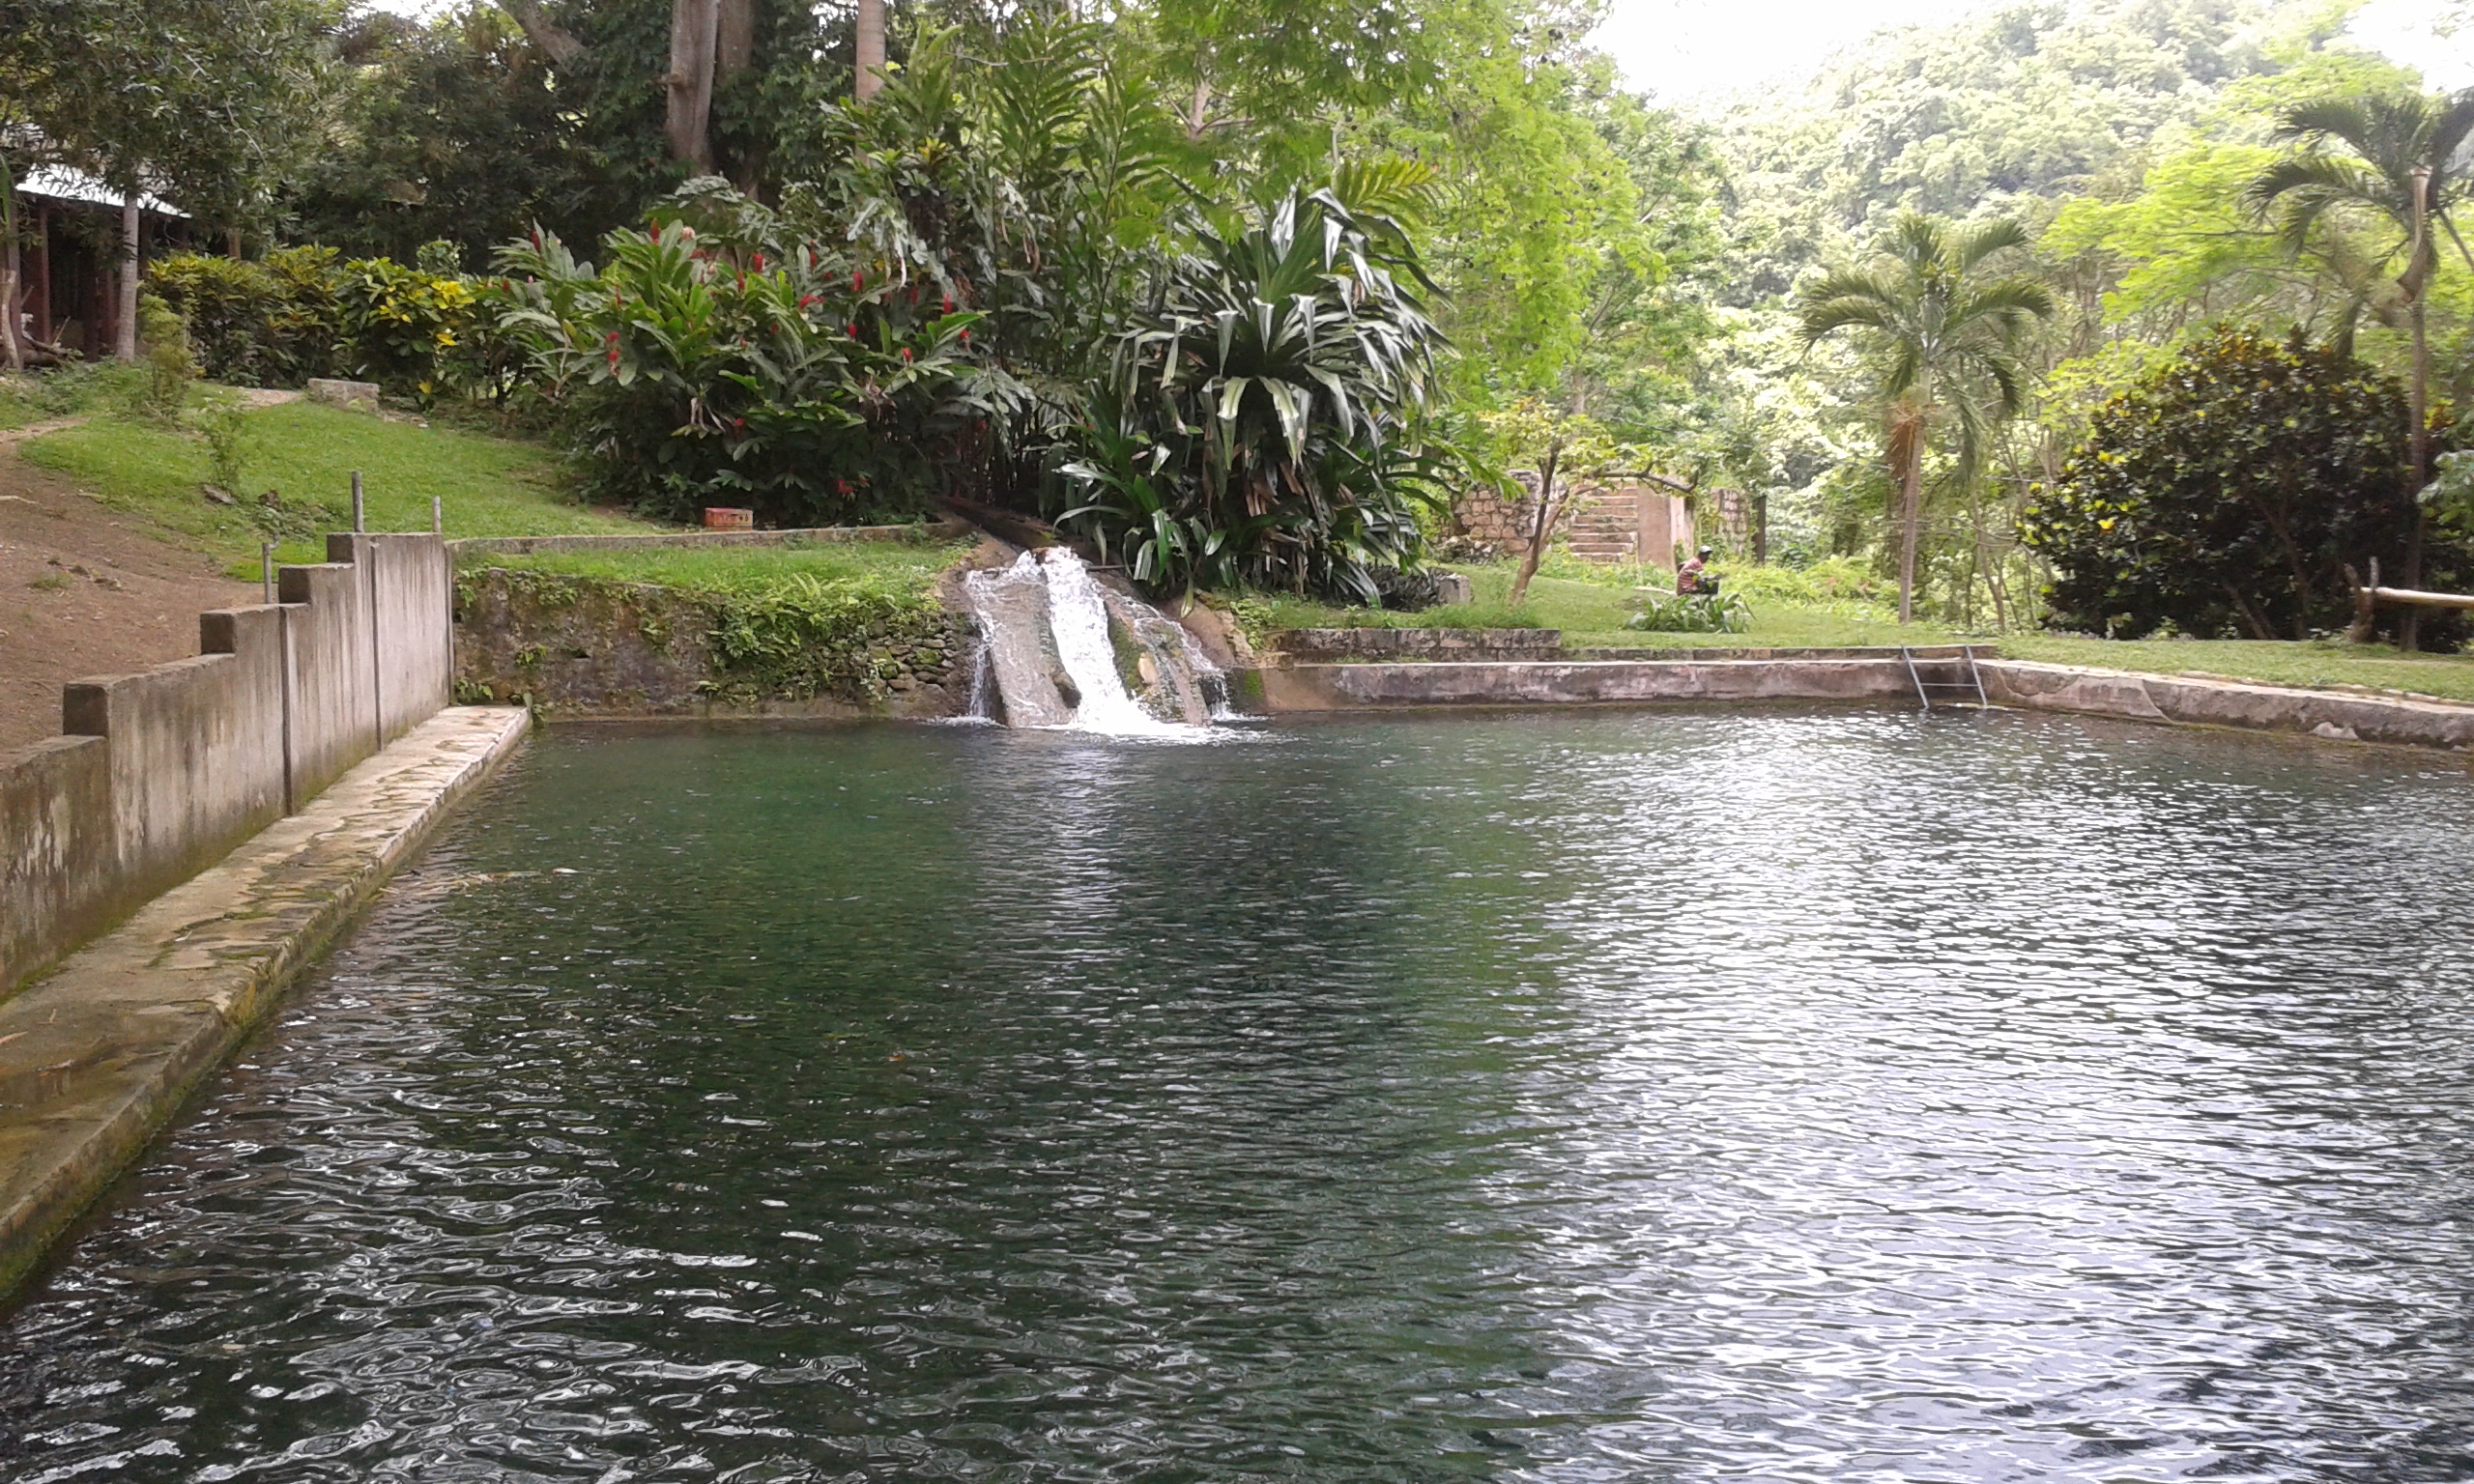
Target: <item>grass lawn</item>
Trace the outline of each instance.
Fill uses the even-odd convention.
[[[2362,688],[2474,702],[2474,655],[2405,655],[2385,645],[2354,646],[2330,642],[2175,641],[2116,642],[2034,632],[1993,636],[1927,624],[1898,625],[1877,587],[1851,575],[1745,568],[1718,569],[1731,589],[1746,593],[1754,613],[1751,628],[1742,634],[1674,634],[1625,630],[1638,585],[1671,587],[1672,576],[1660,570],[1584,566],[1558,554],[1533,582],[1527,603],[1515,610],[1504,606],[1513,570],[1510,563],[1459,564],[1472,581],[1476,603],[1416,614],[1339,608],[1284,598],[1251,597],[1239,607],[1252,632],[1306,627],[1551,627],[1563,630],[1565,645],[1574,648],[1811,647],[1935,644],[1962,642],[1992,644],[2007,658],[2166,674],[2189,674],[2305,688]],[[1833,582],[1843,583],[1847,596],[1830,596]]]
[[[2418,694],[2460,701],[2474,701],[2474,655],[2406,655],[2387,645],[2355,646],[2330,642],[2199,641],[2114,641],[2028,632],[1999,638],[1999,652],[2007,658],[2170,674],[2191,674],[2308,688],[2355,687]]]
[[[324,560],[323,530],[350,528],[350,472],[362,471],[370,529],[425,532],[431,526],[430,497],[444,497],[446,531],[450,537],[653,530],[659,528],[614,513],[590,509],[566,497],[554,456],[536,445],[469,432],[392,421],[302,401],[251,411],[245,423],[251,437],[237,507],[210,502],[199,490],[211,476],[208,446],[195,433],[164,423],[107,414],[30,442],[21,450],[30,461],[72,477],[110,506],[139,515],[184,541],[231,561],[235,576],[255,576],[260,540],[279,537],[278,560],[297,563]],[[278,513],[258,505],[257,496],[272,489],[282,503]]]
[[[708,591],[743,593],[775,586],[793,577],[831,587],[923,592],[974,543],[969,539],[924,538],[918,541],[867,541],[787,547],[701,548],[577,553],[549,553],[520,556],[474,555],[463,558],[465,568],[497,567],[616,582],[646,583]]]
[[[106,363],[12,375],[0,370],[0,432],[89,411],[102,405],[125,401],[145,383],[143,370]]]
[[[1748,631],[1732,635],[1632,631],[1622,626],[1636,608],[1636,587],[1647,583],[1671,591],[1672,576],[1657,568],[1593,567],[1565,558],[1550,561],[1533,581],[1525,603],[1516,610],[1505,604],[1515,570],[1512,563],[1455,564],[1471,581],[1475,603],[1411,613],[1338,607],[1280,597],[1256,596],[1239,605],[1251,633],[1312,627],[1542,627],[1561,629],[1567,647],[1811,647],[1944,643],[1953,640],[1952,631],[1922,624],[1900,627],[1889,613],[1856,598],[1794,601],[1760,590],[1780,581],[1743,569],[1720,574],[1739,590],[1751,587],[1752,624]]]

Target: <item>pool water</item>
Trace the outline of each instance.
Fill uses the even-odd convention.
[[[393,888],[0,1331],[0,1478],[43,1480],[935,1480],[2465,1479],[2474,1473],[2474,778],[2430,755],[2008,715],[1665,712],[1460,716],[1285,725],[1198,746],[952,728],[548,732]]]

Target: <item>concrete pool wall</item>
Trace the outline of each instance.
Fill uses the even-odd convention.
[[[278,603],[202,614],[199,655],[135,674],[84,679],[64,690],[64,734],[0,757],[0,995],[306,803],[346,771],[439,710],[449,699],[448,565],[444,544],[434,535],[339,533],[329,537],[329,562],[281,570]]]
[[[1897,651],[1830,657],[1398,663],[1306,664],[1257,671],[1261,707],[1273,714],[1417,707],[1831,701],[1917,705],[1916,678]],[[1979,657],[1974,668],[1991,704],[2151,722],[2297,733],[2332,740],[2388,743],[2457,750],[2474,747],[2474,707],[2399,696],[2257,685],[2206,676],[2167,676]],[[1932,688],[1935,705],[1955,699],[1968,671],[1961,650],[1916,650],[1915,670]]]

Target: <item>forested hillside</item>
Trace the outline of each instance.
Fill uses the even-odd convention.
[[[2010,256],[2048,286],[2054,303],[2016,349],[2033,395],[1963,459],[1937,448],[1924,480],[1926,586],[1962,610],[2033,594],[2051,572],[2015,545],[2021,511],[2058,471],[2106,396],[2165,365],[2191,337],[2229,322],[2268,336],[2331,343],[2400,378],[2410,369],[2395,232],[2353,211],[2329,211],[2295,238],[2245,193],[2292,142],[2274,138],[2282,114],[2316,98],[2411,94],[2417,77],[2342,39],[2346,7],[2271,6],[2245,0],[2095,0],[2095,4],[2006,6],[1945,27],[1887,32],[1833,61],[1798,98],[1744,100],[1712,119],[1713,145],[1726,165],[1731,250],[1718,300],[1721,328],[1704,349],[1705,458],[1728,476],[1769,491],[1774,545],[1787,553],[1885,552],[1896,472],[1884,451],[1885,406],[1871,349],[1847,336],[1807,343],[1798,292],[1828,267],[1863,263],[1902,212],[2021,224],[2032,243]],[[2462,260],[2437,265],[2428,293],[2436,395],[2462,397],[2468,378],[2469,275]]]

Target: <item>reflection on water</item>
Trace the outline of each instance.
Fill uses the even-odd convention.
[[[2465,843],[2474,789],[2460,767],[2405,755],[2012,717],[1648,713],[1302,725],[1277,746],[1189,750],[965,728],[551,736],[407,878],[0,1336],[0,1475],[17,1479],[1353,1480],[2465,1478],[2474,1469],[2474,1110]]]

